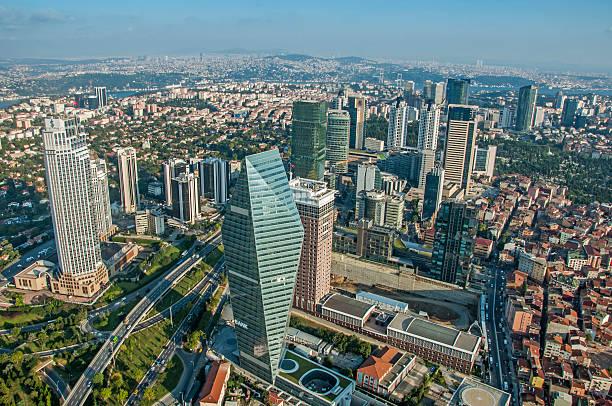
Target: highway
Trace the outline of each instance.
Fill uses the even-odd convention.
[[[208,240],[206,245],[196,253],[197,243],[187,250],[181,259],[164,277],[160,278],[134,307],[119,326],[115,329],[104,343],[89,365],[74,386],[64,404],[68,406],[83,405],[91,390],[93,376],[98,373],[104,371],[123,343],[136,326],[154,305],[173,285],[179,279],[190,269],[199,263],[201,259],[214,250],[221,242],[220,232],[216,231]]]
[[[177,346],[182,342],[184,336],[188,329],[189,323],[194,315],[201,311],[202,306],[210,299],[218,288],[219,276],[224,266],[224,261],[220,260],[204,279],[205,283],[205,288],[200,297],[187,316],[181,322],[177,329],[163,349],[152,366],[146,373],[126,402],[127,405],[135,405],[142,397],[146,388],[154,382],[158,375],[165,367],[174,354]]]

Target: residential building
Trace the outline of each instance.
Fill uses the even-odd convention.
[[[518,105],[516,117],[515,129],[518,131],[528,131],[532,129],[533,125],[537,97],[538,87],[534,85],[528,85],[520,88],[519,92]]]
[[[387,149],[400,149],[406,145],[407,123],[407,105],[403,98],[398,97],[391,107],[389,115],[389,122],[387,136]]]
[[[202,406],[222,406],[224,403],[225,394],[227,387],[227,381],[229,381],[231,364],[227,361],[212,361],[209,368],[203,385],[198,396],[197,405]]]
[[[350,116],[348,112],[343,110],[328,110],[327,121],[326,146],[326,159],[330,168],[334,167],[337,174],[343,174],[347,172],[348,166],[348,154],[350,130]]]
[[[547,259],[535,255],[524,251],[521,251],[519,255],[518,267],[519,271],[526,273],[530,278],[541,283],[545,280],[548,264]]]
[[[327,103],[322,101],[295,101],[293,105],[292,128],[292,137],[291,142],[293,170],[294,174],[299,177],[321,181],[324,181],[324,168],[326,152],[327,112]]]
[[[359,367],[356,372],[356,384],[361,387],[369,391],[384,397],[388,397],[397,387],[407,375],[414,366],[417,358],[407,353],[402,353],[391,347],[385,346],[369,356]]]
[[[117,149],[118,171],[119,183],[121,198],[121,203],[124,213],[128,214],[133,213],[138,210],[140,200],[138,182],[138,172],[136,152],[135,148],[131,147]]]

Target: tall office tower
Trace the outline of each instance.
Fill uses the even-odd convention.
[[[418,153],[420,156],[420,163],[418,183],[418,188],[422,190],[424,189],[427,175],[435,166],[435,150],[425,149],[418,151]]]
[[[193,224],[200,218],[199,185],[199,178],[193,173],[182,173],[172,180],[172,216],[177,219],[185,223]]]
[[[327,103],[319,101],[295,101],[293,105],[292,128],[292,141],[291,139],[293,171],[296,176],[316,180],[324,180],[324,174],[327,122]]]
[[[445,145],[443,166],[445,171],[445,180],[452,182],[469,193],[471,185],[471,175],[475,150],[476,128],[477,128],[476,115],[478,108],[477,106],[462,105],[449,105],[446,142]]]
[[[107,167],[105,160],[101,159],[92,159],[90,163],[92,182],[92,191],[93,201],[95,208],[96,220],[98,235],[101,241],[106,241],[110,235],[112,227],[112,220],[109,193]]]
[[[389,115],[389,119],[387,139],[387,149],[399,149],[405,146],[406,142],[407,126],[407,105],[403,98],[398,97],[391,107]]]
[[[535,112],[535,108],[538,88],[534,85],[520,87],[519,94],[515,128],[518,131],[528,131],[532,129]]]
[[[95,208],[91,165],[86,136],[77,118],[67,119],[45,119],[45,129],[43,133],[44,159],[51,212],[60,272],[52,281],[51,287],[54,292],[83,297],[92,297],[97,293],[102,285],[108,282],[108,272],[102,261]]]
[[[444,181],[444,170],[440,166],[433,168],[427,175],[424,190],[424,195],[422,213],[422,219],[426,221],[432,219],[436,214],[441,204]]]
[[[386,196],[383,190],[369,190],[367,191],[362,191],[358,193],[356,201],[355,220],[367,219],[372,220],[374,225],[382,226],[385,224],[386,208]]]
[[[375,189],[380,189],[382,185],[382,181],[380,169],[376,165],[372,164],[359,164],[357,170],[356,193],[357,194],[362,191],[367,191]]]
[[[348,93],[347,88],[343,87],[339,91],[337,95],[332,101],[330,104],[330,109],[339,110],[341,110],[345,108],[348,102],[347,95]]]
[[[97,108],[102,108],[108,105],[108,100],[107,91],[106,87],[96,87],[94,88],[95,92],[95,96],[97,100]]]
[[[290,189],[284,167],[278,150],[274,149],[245,157],[222,227],[222,232],[226,264],[241,367],[263,380],[272,384],[277,374],[296,278],[304,236],[304,229]]]
[[[410,94],[414,94],[415,88],[415,82],[413,81],[405,81],[404,84],[404,89],[405,93]]]
[[[425,102],[434,100],[433,99],[434,89],[434,85],[432,81],[430,80],[426,80],[425,79],[422,93],[422,97],[425,101]]]
[[[513,127],[514,117],[515,113],[513,108],[507,106],[500,110],[499,127],[504,129],[507,128],[511,128]]]
[[[469,91],[470,79],[458,79],[450,78],[447,80],[446,91],[446,100],[448,105],[455,104],[467,105],[469,98]]]
[[[166,206],[172,207],[172,179],[173,179],[183,173],[189,172],[189,168],[186,162],[180,159],[170,159],[162,164],[163,182],[164,185],[165,201]]]
[[[118,171],[122,208],[125,213],[133,213],[137,211],[140,203],[139,199],[138,176],[136,150],[132,147],[125,148],[117,149]]]
[[[566,101],[566,97],[563,93],[562,90],[559,90],[556,95],[554,108],[555,107],[557,109],[562,109],[564,105],[565,99]]]
[[[209,157],[198,162],[197,170],[200,184],[199,187],[200,195],[213,200],[217,204],[225,204],[229,198],[230,172],[230,166],[228,161],[214,157]]]
[[[330,167],[335,169],[335,173],[340,174],[346,173],[348,169],[348,148],[350,133],[350,116],[347,111],[334,109],[328,111],[327,119],[326,148],[326,159]]]
[[[403,220],[405,203],[405,194],[401,193],[399,194],[395,194],[386,197],[385,213],[385,217],[384,226],[398,230],[401,229]]]
[[[431,101],[437,105],[439,105],[443,104],[445,97],[445,83],[443,82],[434,83],[432,88],[433,92]]]
[[[426,149],[435,151],[437,148],[438,134],[439,130],[440,110],[439,106],[433,103],[426,103],[421,108],[419,115],[419,122],[417,147],[420,151]]]
[[[349,147],[355,149],[363,149],[365,140],[366,103],[365,97],[358,95],[350,95],[345,109],[349,112],[350,118],[350,130]]]
[[[304,237],[294,293],[293,306],[312,313],[316,312],[316,306],[320,301],[330,290],[330,283],[334,213],[334,189],[328,189],[325,183],[300,178],[296,178],[288,182],[301,219],[304,230]]]
[[[483,175],[489,178],[493,177],[496,157],[497,146],[493,145],[489,145],[484,147],[476,146],[476,150],[474,162],[474,167],[473,172],[476,174]]]
[[[442,202],[435,223],[435,236],[432,255],[432,273],[435,278],[447,282],[465,286],[469,279],[470,267],[473,254],[474,241],[478,226],[475,209],[464,202],[453,200]]]
[[[545,111],[543,107],[539,106],[538,105],[535,109],[533,123],[533,127],[542,127],[545,117]]]
[[[565,127],[572,127],[575,122],[575,118],[579,108],[581,107],[582,101],[575,99],[566,99],[564,103],[562,112],[561,117],[561,125]]]

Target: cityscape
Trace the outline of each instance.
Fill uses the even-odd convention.
[[[349,4],[324,6],[316,2],[283,18],[275,34],[288,39],[254,47],[271,39],[268,24],[280,14],[271,4],[229,6],[141,5],[142,16],[126,15],[135,5],[108,4],[109,36],[93,28],[71,44],[58,40],[88,20],[96,7],[61,1],[51,9],[13,2],[0,10],[0,51],[0,115],[0,405],[80,405],[507,406],[612,406],[612,60],[609,55],[583,57],[594,44],[551,58],[559,36],[539,56],[531,46],[506,60],[486,46],[484,26],[468,33],[484,37],[481,48],[458,59],[451,49],[466,33],[460,33],[446,45],[415,46],[412,52],[381,44],[373,48],[364,35],[389,32],[385,21],[372,21],[371,32],[354,35],[363,48],[323,41],[313,30],[332,20],[341,39],[350,25],[338,15],[314,16]],[[135,38],[161,36],[164,28],[138,25],[141,17],[152,23],[170,8],[186,18],[182,44],[159,40],[159,44],[113,41],[124,22]],[[610,22],[611,5],[593,0],[586,23]],[[396,21],[393,12],[359,4],[345,16],[361,13]],[[221,26],[229,21],[244,27],[245,42],[232,43]],[[217,38],[188,24],[206,21],[219,30]],[[473,16],[487,20],[498,8],[483,3]],[[551,28],[529,20],[520,25],[538,35]],[[597,40],[610,45],[612,27],[604,27]],[[415,14],[431,15],[433,5],[415,5]],[[196,33],[209,36],[200,48],[191,49]],[[564,9],[553,14],[570,20],[572,11]],[[214,20],[198,20],[204,6]]]

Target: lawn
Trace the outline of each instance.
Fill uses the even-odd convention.
[[[13,306],[7,310],[0,310],[0,328],[7,329],[17,326],[27,325],[54,319],[60,316],[67,316],[74,312],[74,310],[80,307],[79,305],[65,303],[55,300],[51,300],[42,306]]]
[[[142,246],[152,246],[156,244],[159,244],[161,242],[159,240],[143,238],[134,237],[126,236],[114,236],[111,240],[114,242],[124,243],[127,242],[132,242]]]

